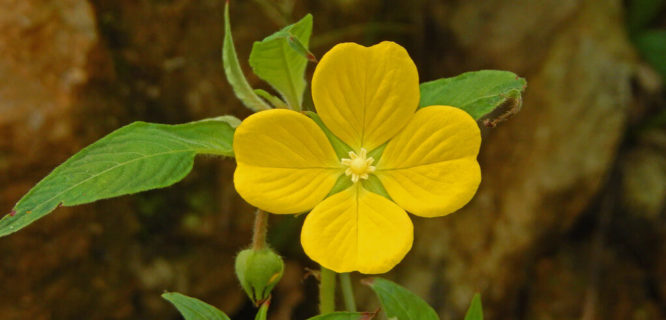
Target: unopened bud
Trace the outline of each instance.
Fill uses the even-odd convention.
[[[270,297],[270,293],[274,287],[282,277],[284,269],[284,263],[281,257],[269,248],[257,249],[259,250],[249,249],[241,251],[236,258],[235,263],[235,271],[242,287],[248,295],[251,300],[257,305]]]

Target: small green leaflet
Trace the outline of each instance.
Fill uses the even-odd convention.
[[[388,318],[395,318],[398,320],[439,320],[437,313],[423,300],[415,294],[391,281],[380,278],[375,278],[365,282],[377,295],[381,303],[382,307]]]
[[[444,78],[420,84],[421,97],[419,107],[424,107],[432,105],[444,105],[453,106],[464,110],[477,120],[491,113],[501,107],[508,108],[510,112],[517,113],[522,105],[522,93],[526,87],[526,81],[511,72],[494,70],[484,70],[480,71],[469,72],[450,78]]]
[[[229,13],[229,2],[227,1],[225,5],[224,13],[225,23],[225,31],[222,50],[222,57],[225,74],[235,94],[243,103],[247,107],[251,110],[256,111],[271,109],[269,105],[257,96],[247,81],[240,66],[240,64],[235,49],[231,32]]]
[[[284,101],[277,97],[262,89],[254,89],[254,92],[259,96],[267,101],[271,104],[276,108],[280,108],[287,109],[289,108]]]
[[[464,319],[465,320],[483,320],[483,312],[481,300],[481,297],[479,293],[476,293],[473,298],[472,300],[469,308]]]
[[[369,320],[374,318],[376,314],[374,313],[365,312],[361,313],[357,312],[334,312],[309,318],[308,320]]]
[[[186,296],[182,294],[174,292],[169,293],[165,293],[161,295],[164,299],[172,303],[184,318],[186,320],[231,320],[228,316],[218,309],[198,299]]]
[[[304,76],[309,56],[312,57],[308,50],[309,42],[312,29],[312,16],[309,14],[294,24],[290,25],[254,44],[250,55],[249,62],[255,74],[268,83],[280,93],[290,108],[297,110],[301,109],[306,82]]]
[[[178,125],[171,125],[137,122],[118,129],[80,151],[56,168],[18,201],[12,212],[0,220],[0,237],[16,232],[60,206],[72,206],[92,202],[103,199],[169,186],[181,180],[191,171],[195,155],[202,154],[233,156],[232,142],[235,128],[241,121],[231,115]]]

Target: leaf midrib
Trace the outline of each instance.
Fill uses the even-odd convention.
[[[44,201],[40,204],[33,208],[32,211],[37,211],[43,206],[49,203],[58,197],[68,192],[82,184],[90,180],[98,177],[121,166],[129,165],[130,163],[155,157],[172,154],[181,153],[186,153],[190,152],[196,154],[197,149],[192,148],[190,149],[184,149],[147,155],[142,157],[133,159],[125,162],[120,163],[104,170],[85,179],[77,183],[58,193],[52,197]],[[23,197],[26,198],[32,194],[32,192],[30,192]],[[18,207],[21,205],[22,201],[20,201],[16,207]],[[63,199],[63,204],[65,204]]]

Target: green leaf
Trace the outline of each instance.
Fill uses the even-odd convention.
[[[306,82],[304,76],[307,63],[307,50],[312,29],[312,16],[308,14],[295,24],[290,25],[258,42],[254,42],[250,57],[249,62],[255,74],[267,82],[280,93],[291,108],[297,110],[301,109]]]
[[[70,206],[93,202],[99,200],[169,186],[181,180],[191,171],[195,154],[206,154],[228,156],[233,156],[232,144],[234,129],[240,122],[237,118],[228,116],[177,125],[171,125],[137,122],[130,124],[115,131],[80,151],[56,168],[19,200],[11,213],[0,220],[0,236],[5,236],[21,229],[52,211],[61,205]]]
[[[308,320],[369,320],[375,318],[375,313],[371,313],[365,312],[362,313],[358,312],[334,312],[323,315],[319,315],[314,317],[308,318]]]
[[[267,300],[261,305],[255,317],[255,320],[266,320],[267,316],[268,308],[269,308],[270,300]]]
[[[247,81],[240,66],[240,64],[235,49],[231,32],[229,13],[229,2],[227,1],[225,5],[225,10],[224,14],[225,22],[225,31],[222,50],[222,57],[225,74],[235,94],[245,106],[254,111],[258,111],[270,109],[272,108],[260,98],[257,95]]]
[[[647,31],[637,36],[635,40],[637,46],[640,52],[647,62],[651,64],[660,75],[666,80],[666,30],[653,30],[651,31]]]
[[[453,106],[464,110],[477,120],[489,114],[499,107],[510,105],[515,112],[519,111],[522,104],[521,96],[526,86],[526,81],[511,72],[494,70],[484,70],[473,72],[469,72],[450,78],[444,78],[420,84],[421,99],[418,107],[424,107],[432,105],[444,105]]]
[[[161,295],[164,299],[172,303],[184,318],[186,320],[230,320],[230,318],[218,309],[198,299],[186,296],[182,294],[174,292],[169,293],[165,293]]]
[[[473,298],[472,300],[469,308],[464,319],[465,320],[483,320],[483,312],[481,300],[481,297],[479,293],[476,293]]]
[[[643,29],[651,23],[660,13],[666,1],[662,0],[632,0],[628,2],[627,17],[628,30],[633,34]]]
[[[423,300],[415,294],[391,281],[380,278],[375,278],[365,282],[377,295],[381,303],[382,307],[388,318],[397,318],[397,320],[439,320],[437,313]]]

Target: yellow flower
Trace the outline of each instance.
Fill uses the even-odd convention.
[[[306,217],[301,234],[301,242],[306,254],[321,265],[337,272],[358,271],[369,274],[387,272],[403,259],[412,246],[413,225],[406,211],[421,217],[443,216],[459,209],[472,198],[481,180],[480,169],[476,159],[481,141],[478,125],[466,112],[450,106],[430,106],[417,110],[420,96],[417,69],[404,48],[392,42],[384,42],[370,47],[349,43],[338,44],[323,56],[315,70],[312,82],[312,97],[318,114],[327,128],[350,148],[348,157],[338,157],[327,136],[315,122],[304,114],[284,109],[261,111],[250,116],[236,129],[233,146],[237,162],[234,180],[236,190],[247,202],[263,210],[278,214],[290,214],[311,211]],[[391,199],[371,191],[368,184],[373,175],[380,181]],[[329,195],[341,175],[350,186],[342,191]]]

